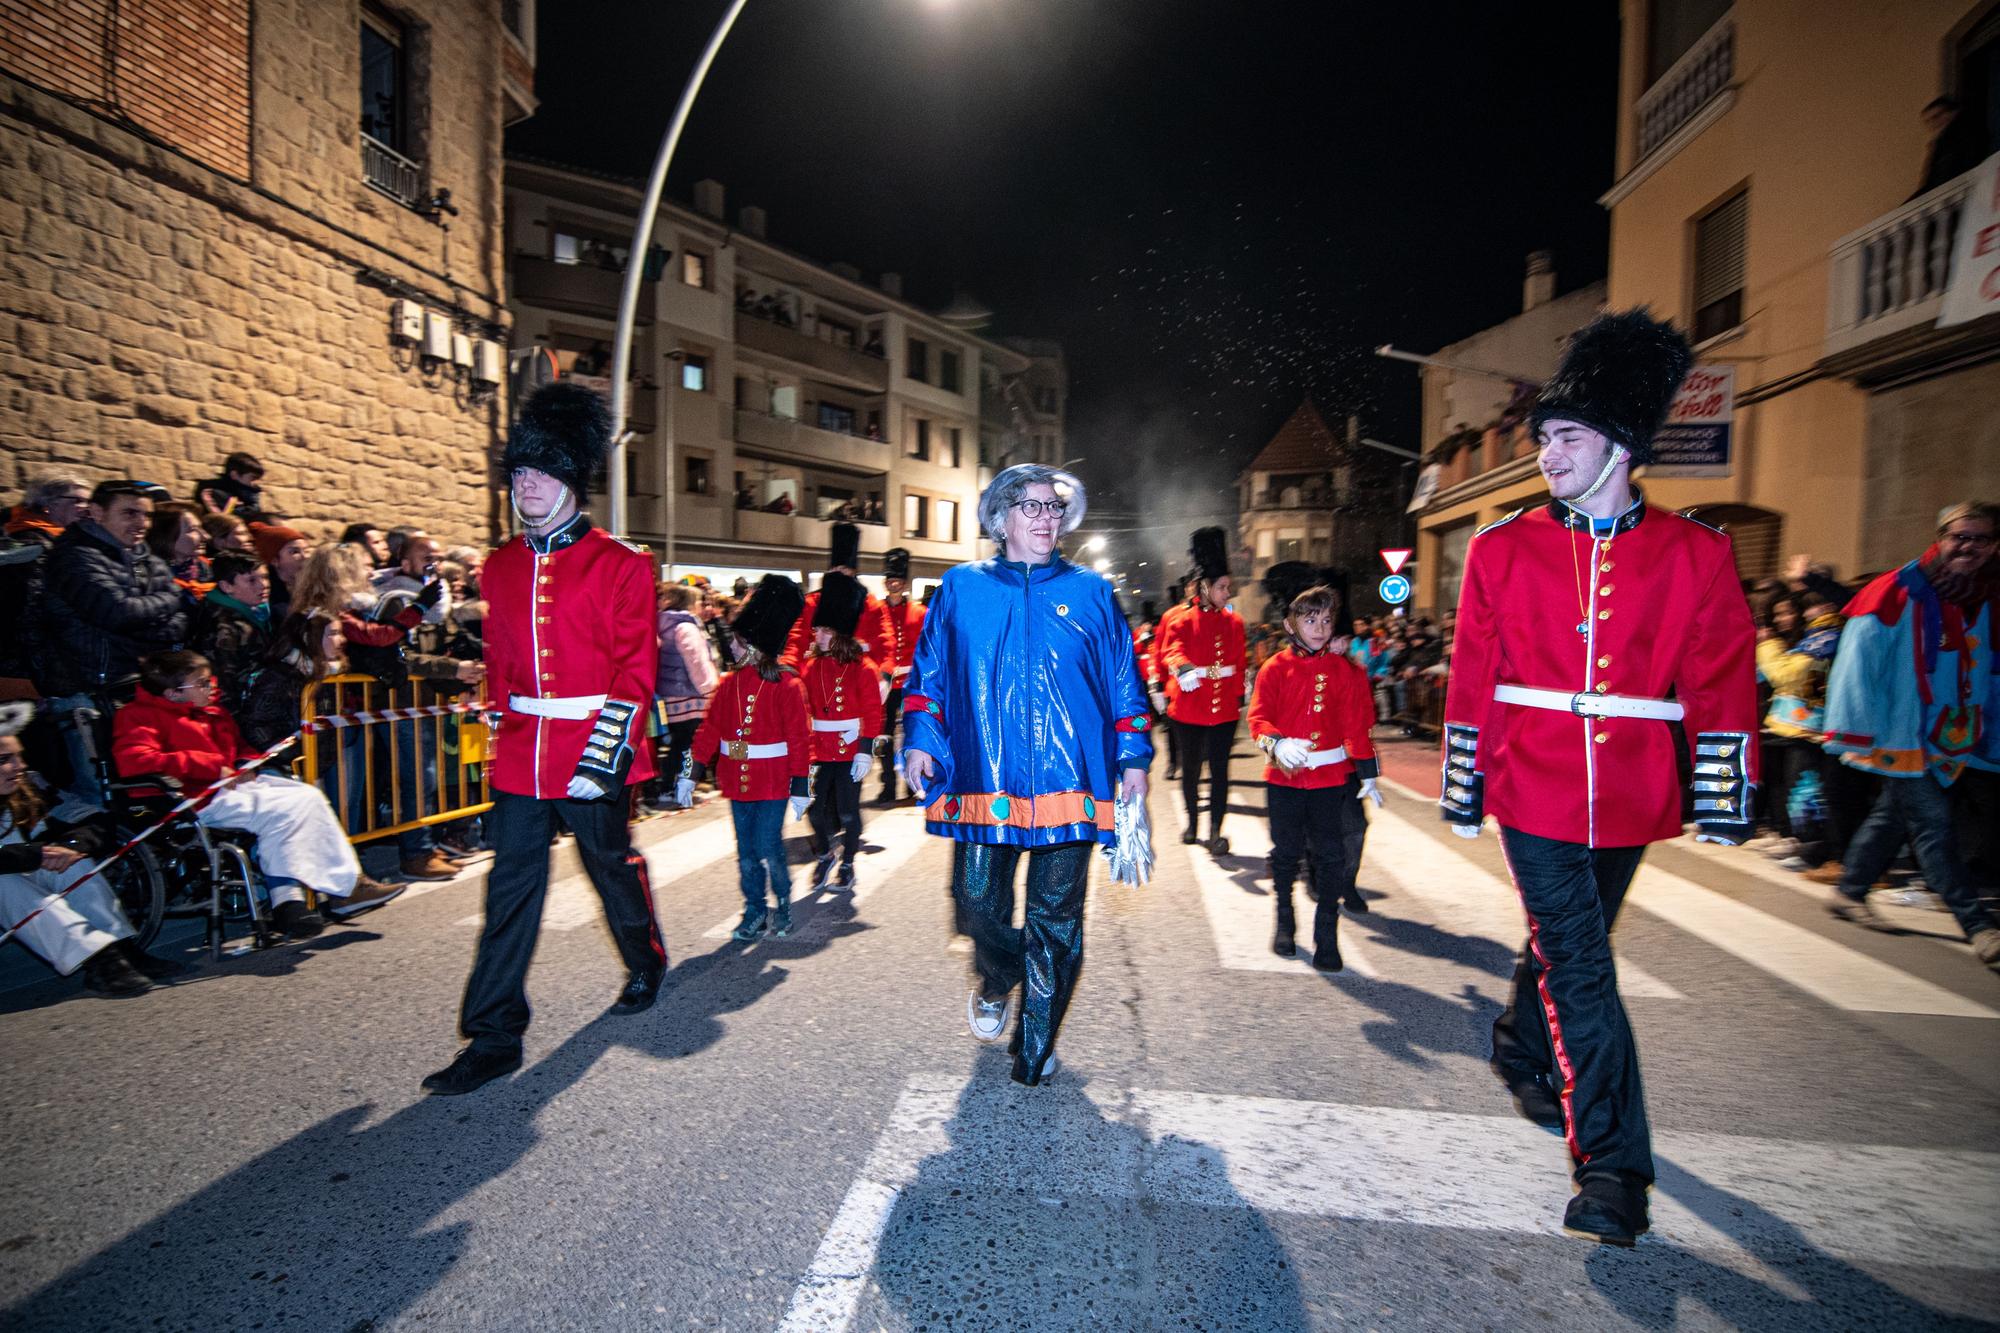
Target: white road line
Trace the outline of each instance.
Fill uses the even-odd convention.
[[[1233,1095],[1086,1086],[1090,1115],[1133,1132],[1129,1135],[1092,1134],[1089,1124],[1046,1127],[1064,1146],[1061,1169],[1044,1187],[1154,1202],[1555,1238],[1569,1161],[1561,1140],[1515,1118]],[[1651,1195],[1651,1230],[1641,1243],[1713,1255],[1747,1271],[1825,1256],[1856,1263],[2000,1272],[2000,1237],[1988,1223],[1993,1198],[2000,1197],[2000,1154],[1670,1132],[1655,1137],[1659,1181]],[[954,1118],[985,1116],[963,1075],[923,1074],[910,1079],[827,1230],[780,1323],[781,1333],[842,1333],[852,1324],[900,1196],[928,1165],[952,1188],[1018,1188],[1012,1156],[994,1140],[948,1132]],[[994,1105],[993,1116],[1021,1110],[1010,1102]]]
[[[883,812],[865,825],[864,840],[872,838],[883,846],[883,851],[857,860],[857,882],[849,900],[857,905],[894,876],[908,860],[931,844],[931,837],[924,832],[920,811],[912,805]],[[812,868],[810,863],[803,867],[793,867],[793,899],[796,904],[814,892],[808,887]],[[741,909],[705,932],[703,938],[711,940],[728,939],[742,916]],[[800,930],[811,928],[811,906],[801,905],[797,912]],[[728,849],[734,853],[733,838]]]
[[[1518,950],[1526,937],[1525,918],[1513,886],[1461,852],[1423,833],[1393,807],[1370,811],[1371,827],[1363,865],[1363,882],[1392,879],[1403,894],[1429,907],[1435,923],[1449,932],[1494,940],[1511,953]],[[1684,999],[1684,994],[1620,955],[1617,960],[1619,994],[1627,998]]]
[[[696,872],[734,852],[733,822],[725,818],[709,821],[680,834],[643,848],[658,908],[659,891],[679,877]],[[598,920],[602,914],[601,902],[585,874],[575,873],[551,882],[545,901],[542,926],[545,930],[570,931]],[[456,925],[476,927],[483,925],[483,911],[458,919]]]
[[[1271,848],[1267,823],[1261,813],[1253,817],[1232,819],[1228,826],[1231,845],[1230,861],[1247,862],[1232,874],[1201,847],[1186,848],[1222,968],[1318,976],[1310,962],[1312,922],[1316,906],[1298,886],[1294,892],[1300,954],[1287,960],[1271,953],[1270,943],[1276,920],[1270,875],[1264,865]],[[1355,939],[1354,918],[1349,917],[1340,935],[1340,949],[1345,969],[1365,978],[1379,978],[1379,971]],[[1257,891],[1249,890],[1238,877],[1254,871]],[[1155,820],[1156,829],[1172,828]]]
[[[1806,879],[1799,873],[1784,869],[1753,848],[1729,847],[1698,843],[1690,838],[1674,843],[1676,850],[1688,852],[1725,868],[1785,889],[1826,907],[1839,901],[1837,890]],[[1871,907],[1891,925],[1910,934],[1924,936],[1966,955],[1971,949],[1949,912],[1896,904],[1878,896],[1871,900]]]

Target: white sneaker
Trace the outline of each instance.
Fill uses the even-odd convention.
[[[1056,1054],[1051,1052],[1045,1058],[1038,1080],[1038,1085],[1050,1083],[1059,1071],[1060,1063]]]
[[[967,1007],[968,1026],[975,1039],[985,1042],[995,1042],[1004,1035],[1011,1009],[1011,995],[992,1001],[983,999],[979,990],[975,989],[969,993]]]

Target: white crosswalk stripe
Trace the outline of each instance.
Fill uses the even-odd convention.
[[[734,833],[730,819],[710,820],[643,848],[658,907],[658,890],[677,877],[697,872],[734,853]],[[551,882],[545,899],[542,929],[568,932],[596,921],[602,917],[602,904],[586,875],[577,872]],[[458,919],[457,926],[479,928],[483,923],[483,911]]]
[[[1233,869],[1220,865],[1204,848],[1187,848],[1203,907],[1215,941],[1219,964],[1227,969],[1319,976],[1310,963],[1313,904],[1301,890],[1295,890],[1300,955],[1287,959],[1271,953],[1270,943],[1276,917],[1270,875],[1264,865],[1271,849],[1267,826],[1261,815],[1252,820],[1236,819],[1229,826]],[[1379,970],[1356,940],[1350,917],[1339,936],[1344,969],[1366,978],[1379,978]],[[1156,829],[1173,827],[1155,820]]]
[[[878,843],[884,850],[857,860],[857,884],[847,900],[858,905],[895,876],[904,864],[933,841],[924,831],[920,811],[912,805],[884,812],[865,824],[864,840]],[[703,938],[713,940],[728,939],[741,918],[740,910],[705,931]],[[793,867],[793,895],[795,903],[809,894],[811,866]],[[810,906],[794,906],[800,933],[812,929]]]

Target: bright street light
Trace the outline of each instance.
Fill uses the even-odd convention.
[[[1104,558],[1100,558],[1094,562],[1093,568],[1101,574],[1109,570],[1110,566],[1110,561]]]
[[[1101,535],[1090,539],[1085,543],[1083,549],[1087,552],[1093,552],[1102,550],[1107,542]]]

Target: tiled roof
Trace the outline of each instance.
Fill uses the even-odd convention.
[[[1278,473],[1329,469],[1336,464],[1340,450],[1340,441],[1311,400],[1307,399],[1299,406],[1246,468],[1246,472],[1274,472]]]

